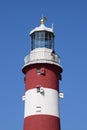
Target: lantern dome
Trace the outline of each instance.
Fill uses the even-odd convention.
[[[43,19],[45,18],[41,19],[40,23],[41,23],[39,27],[37,27],[30,32],[31,40],[31,50],[38,48],[44,48],[42,47],[47,48],[54,50],[54,37],[53,28],[49,28],[44,25],[45,19]]]

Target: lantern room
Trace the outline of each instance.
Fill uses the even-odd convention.
[[[41,23],[39,27],[37,27],[30,32],[31,40],[31,50],[38,48],[48,48],[54,50],[54,37],[53,28],[49,28],[44,25],[45,19],[43,19],[45,18],[41,19],[40,23]]]

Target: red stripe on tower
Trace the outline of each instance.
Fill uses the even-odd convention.
[[[55,54],[54,47],[54,36],[53,29],[51,28],[47,28],[44,24],[44,17],[41,21],[41,25],[30,32],[31,40],[31,49],[30,54],[26,56],[24,60],[25,62],[25,64],[22,70],[25,75],[24,81],[25,83],[25,94],[23,97],[24,101],[25,100],[24,119],[24,130],[36,130],[34,129],[41,130],[60,130],[60,126],[59,107],[59,99],[60,95],[59,90],[59,81],[61,78],[61,76],[62,68],[60,64],[60,60],[59,56]]]
[[[30,116],[27,118],[25,118],[24,123],[25,121],[24,126],[24,130],[26,129],[26,130],[30,129],[31,130],[60,130],[60,122],[59,118],[52,116],[46,115],[42,116],[44,115],[38,115],[36,116]]]

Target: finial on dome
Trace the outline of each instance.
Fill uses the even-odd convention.
[[[41,18],[40,23],[42,24],[46,23],[44,22],[48,20],[47,19],[45,16],[42,16],[42,20]]]

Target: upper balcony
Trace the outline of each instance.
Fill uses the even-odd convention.
[[[58,65],[60,66],[60,57],[54,53],[51,49],[45,48],[37,48],[33,50],[29,53],[31,54],[27,54],[29,55],[25,56],[24,60],[25,64],[24,66],[30,65],[31,64],[42,63],[46,63]]]

